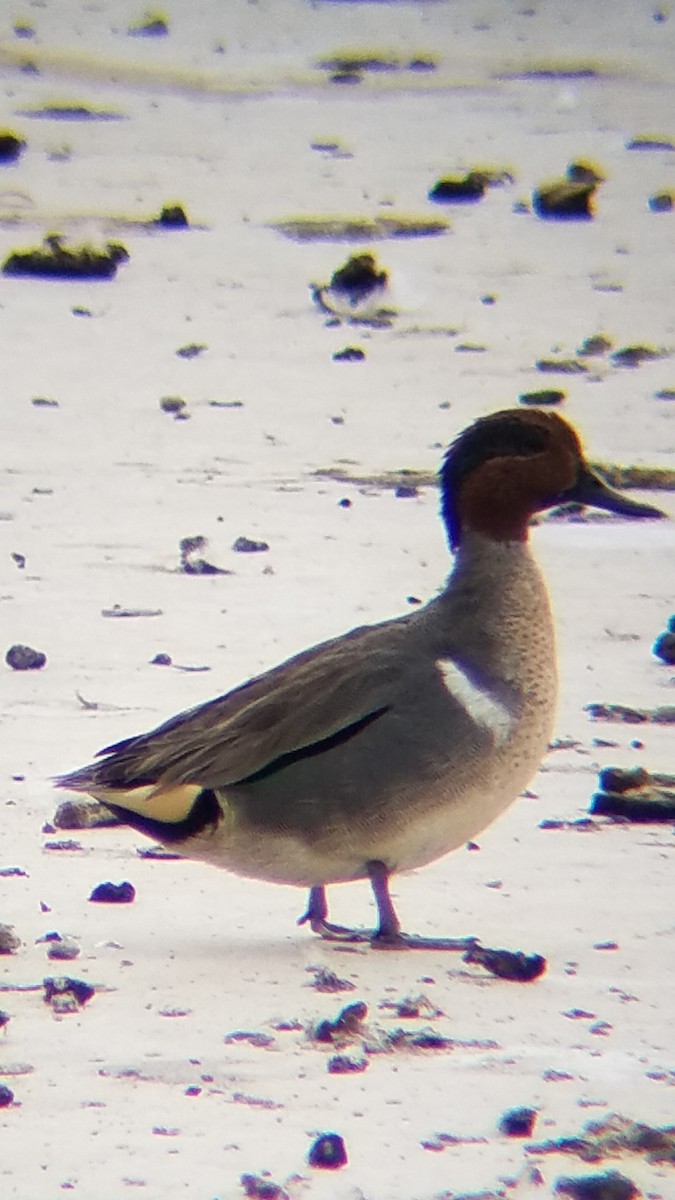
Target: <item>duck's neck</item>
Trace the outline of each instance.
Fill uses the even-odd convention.
[[[556,665],[555,638],[549,599],[544,579],[526,540],[498,541],[469,530],[464,534],[445,588],[428,608],[436,633],[444,644],[444,649],[466,668],[515,686],[519,689],[542,685],[555,691]]]

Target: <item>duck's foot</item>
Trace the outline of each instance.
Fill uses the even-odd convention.
[[[366,866],[378,912],[379,923],[376,931],[353,929],[333,924],[327,920],[328,910],[325,887],[321,885],[310,888],[307,910],[298,921],[299,925],[309,923],[312,930],[325,940],[370,945],[375,949],[388,950],[405,950],[412,949],[459,952],[470,950],[477,946],[476,937],[454,938],[428,938],[403,933],[389,893],[389,873],[384,863],[376,860],[368,862]]]

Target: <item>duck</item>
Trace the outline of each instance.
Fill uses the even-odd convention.
[[[259,880],[307,888],[308,904],[299,921],[324,939],[365,942],[376,948],[461,949],[474,940],[405,934],[390,894],[391,876],[421,868],[472,840],[511,805],[535,774],[552,735],[557,689],[555,630],[545,580],[529,545],[529,527],[535,514],[570,501],[590,505],[630,518],[659,518],[665,514],[610,487],[587,462],[577,430],[554,410],[510,408],[477,418],[450,443],[440,468],[441,517],[454,560],[444,587],[424,605],[405,615],[357,628],[301,652],[221,696],[176,715],[154,729],[103,748],[93,763],[57,778],[57,786],[95,797],[124,822],[180,854]],[[328,921],[327,886],[368,879],[378,915],[376,929],[350,929]]]

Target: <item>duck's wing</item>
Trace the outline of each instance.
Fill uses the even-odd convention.
[[[175,716],[151,732],[121,741],[100,751],[99,761],[57,779],[58,786],[94,794],[99,798],[138,788],[161,791],[185,784],[213,790],[242,781],[288,755],[354,733],[392,707],[405,687],[409,673],[417,674],[418,661],[412,651],[407,617],[380,625],[360,628],[302,653],[223,696]]]

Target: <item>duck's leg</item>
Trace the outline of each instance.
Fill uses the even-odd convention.
[[[383,861],[369,861],[366,866],[378,912],[378,929],[370,939],[373,948],[392,949],[423,949],[453,951],[464,951],[476,945],[477,939],[473,937],[461,938],[426,938],[416,935],[409,935],[401,932],[400,924],[389,893],[389,872]]]
[[[464,951],[476,945],[477,939],[472,937],[452,939],[442,938],[426,938],[403,933],[389,893],[389,872],[385,864],[377,859],[367,863],[366,867],[378,913],[378,928],[374,931],[353,929],[331,923],[327,920],[328,910],[325,886],[320,885],[310,888],[307,909],[298,921],[299,926],[308,922],[312,930],[326,940],[356,943],[367,943],[376,948],[387,949],[424,949],[454,951]]]
[[[307,908],[305,912],[297,921],[298,926],[309,922],[312,931],[329,940],[363,940],[358,931],[330,923],[327,919],[328,909],[325,886],[321,885],[310,888]]]

